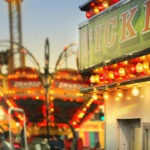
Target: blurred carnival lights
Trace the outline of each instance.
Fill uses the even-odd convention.
[[[134,86],[131,91],[132,95],[134,96],[138,96],[139,94],[139,90],[137,86]]]
[[[103,94],[103,98],[106,99],[110,98],[109,97],[109,95],[107,91],[106,90]]]

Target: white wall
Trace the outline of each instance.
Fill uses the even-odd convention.
[[[132,96],[131,91],[131,89],[124,90],[123,93],[123,97],[118,101],[115,100],[117,93],[118,92],[113,92],[109,93],[109,98],[107,99],[105,99],[105,105],[106,131],[106,142],[105,149],[108,150],[117,150],[118,146],[117,147],[118,141],[118,126],[117,119],[122,119],[141,118],[141,126],[143,122],[150,122],[150,86],[147,85],[139,89],[140,93],[139,92],[139,96]]]

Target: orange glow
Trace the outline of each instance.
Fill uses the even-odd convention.
[[[102,3],[104,7],[104,8],[108,8],[109,6],[108,2],[107,1],[103,1],[103,3]]]
[[[98,99],[98,97],[96,93],[93,93],[92,96],[93,99],[96,100]]]
[[[117,96],[119,97],[123,97],[123,92],[119,89],[117,92]]]
[[[54,112],[54,108],[51,108],[50,111],[53,112]]]
[[[39,96],[36,96],[36,99],[39,99]]]
[[[90,82],[93,83],[95,82],[95,76],[93,74],[90,78]]]
[[[104,92],[103,94],[103,98],[106,99],[110,98],[109,97],[109,96],[108,92]]]
[[[121,67],[121,69],[120,67],[118,72],[120,76],[125,76],[125,69]]]
[[[95,80],[94,78],[95,82],[98,83],[100,81],[99,76],[100,75],[95,75],[95,78],[94,76]]]
[[[148,70],[149,72],[149,62],[143,62],[143,70],[147,72]]]
[[[86,111],[88,109],[84,108],[83,107],[83,111]]]
[[[112,70],[113,69],[115,69],[119,66],[116,64],[115,64],[111,65]]]
[[[115,97],[115,101],[120,101],[120,98],[119,97]]]
[[[139,62],[136,66],[136,71],[139,73],[143,72],[143,65],[140,63]]]
[[[134,86],[131,91],[132,95],[134,96],[138,96],[139,94],[139,90],[137,86]]]
[[[114,76],[113,71],[109,71],[108,74],[109,79],[114,79]]]
[[[100,69],[99,67],[99,72],[102,73],[103,73],[104,69],[101,67]]]
[[[145,55],[140,57],[140,61],[145,61],[146,60],[146,56]]]
[[[100,12],[98,7],[94,7],[94,11],[96,15],[97,14]]]
[[[93,71],[95,73],[99,73],[99,69],[98,68]]]
[[[129,64],[128,61],[123,61],[125,62],[122,62],[124,66],[127,66]]]
[[[101,4],[98,5],[99,11],[102,11],[106,8]]]
[[[114,4],[120,1],[121,0],[111,0],[111,3]]]

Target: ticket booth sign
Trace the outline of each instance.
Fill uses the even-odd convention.
[[[80,47],[79,66],[80,70],[83,70],[104,62],[118,58],[124,55],[131,54],[134,52],[141,51],[145,49],[150,47],[150,0],[131,0],[129,1],[124,1],[113,7],[108,8],[107,10],[101,13],[97,16],[91,19],[86,23],[82,24],[79,28],[80,32]]]

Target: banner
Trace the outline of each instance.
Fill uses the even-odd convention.
[[[131,54],[137,51],[142,51],[142,50],[150,47],[150,0],[132,0],[128,1],[123,1],[114,7],[112,6],[105,11],[90,20],[86,23],[79,27],[80,35],[80,52],[79,69],[82,70],[89,68],[98,64],[108,62],[108,61],[122,56],[127,54]]]

